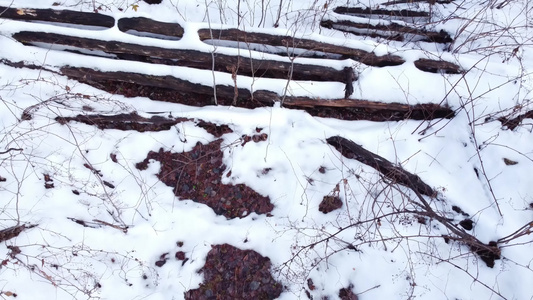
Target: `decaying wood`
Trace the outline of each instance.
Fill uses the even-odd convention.
[[[457,65],[453,63],[447,61],[439,60],[423,59],[419,59],[413,63],[417,68],[423,71],[435,73],[458,74],[464,73],[464,71]]]
[[[339,14],[356,15],[365,16],[380,15],[384,16],[405,18],[406,17],[423,17],[427,18],[430,16],[428,12],[422,11],[415,11],[403,9],[401,10],[394,10],[380,9],[378,8],[374,9],[367,7],[368,8],[354,7],[345,7],[341,6],[336,8],[332,11]]]
[[[412,105],[397,103],[387,103],[356,99],[335,99],[331,100],[310,98],[306,97],[286,97],[283,103],[285,107],[304,108],[311,108],[310,114],[313,109],[332,108],[349,108],[358,110],[360,116],[367,114],[369,116],[365,119],[373,120],[372,115],[380,116],[380,120],[395,121],[408,119],[417,120],[427,120],[439,118],[452,118],[455,114],[453,110],[447,107],[440,106],[436,104],[420,104]]]
[[[455,0],[392,0],[394,1],[390,1],[383,3],[379,4],[382,5],[393,5],[406,3],[410,3],[425,2],[430,4],[433,5],[437,3],[440,4],[448,4],[453,2]]]
[[[213,87],[199,84],[192,83],[188,81],[168,75],[169,76],[158,76],[127,72],[103,72],[87,68],[65,67],[61,67],[61,73],[69,77],[79,79],[86,82],[100,82],[109,80],[114,81],[128,82],[148,86],[162,88],[166,88],[186,93],[193,93],[207,95],[213,95]],[[223,85],[216,85],[216,96],[233,98],[235,91],[233,86]],[[238,91],[239,98],[250,98],[251,94],[248,89],[239,88]],[[261,99],[272,104],[273,100]]]
[[[7,228],[0,230],[0,243],[18,236],[21,232],[27,229],[33,228],[34,227],[38,225],[28,225],[24,224],[22,225],[18,225]]]
[[[374,113],[379,114],[381,120],[395,121],[406,119],[416,119],[451,118],[455,114],[451,109],[432,104],[409,105],[394,103],[385,103],[352,99],[337,99],[331,100],[310,98],[306,97],[283,96],[270,91],[259,90],[252,93],[247,89],[239,88],[237,98],[241,101],[235,104],[239,107],[242,102],[248,102],[252,100],[269,106],[276,102],[282,102],[284,106],[291,108],[311,109],[324,108],[350,108],[362,111],[361,116],[368,116]],[[103,72],[87,68],[63,67],[60,72],[65,75],[89,83],[94,82],[119,81],[154,87],[172,89],[180,93],[188,93],[213,96],[213,87],[194,83],[170,76],[156,76],[137,73],[119,72]],[[224,97],[232,100],[235,95],[234,86],[216,85],[217,97]]]
[[[140,132],[153,132],[170,130],[176,124],[184,122],[192,122],[198,127],[205,129],[209,133],[216,137],[220,137],[225,134],[233,132],[233,131],[228,125],[224,124],[220,125],[199,119],[179,118],[157,116],[153,116],[150,118],[141,117],[135,112],[113,115],[90,114],[73,116],[74,117],[56,117],[55,119],[58,123],[63,124],[74,121],[97,127],[102,130],[107,129],[113,129],[127,131],[132,130]],[[108,184],[104,180],[104,184]],[[114,159],[116,163],[116,157]]]
[[[376,54],[362,50],[320,42],[312,40],[295,38],[290,36],[284,36],[252,32],[248,32],[236,29],[201,29],[197,31],[201,40],[217,39],[222,40],[234,41],[246,43],[254,43],[275,46],[281,46],[289,49],[296,48],[335,54],[339,54],[346,58],[350,58],[367,65],[380,67],[401,65],[405,62],[401,57],[392,55],[377,56]]]
[[[325,66],[304,64],[278,61],[253,59],[245,57],[203,52],[192,50],[172,49],[140,45],[115,41],[107,41],[77,37],[52,33],[23,31],[13,34],[13,38],[22,43],[42,43],[64,45],[90,50],[97,50],[116,55],[122,59],[155,63],[191,67],[210,70],[213,66],[213,57],[215,58],[214,70],[224,72],[235,73],[235,75],[244,75],[254,77],[265,77],[298,80],[329,81],[343,82],[348,85],[347,91],[353,91],[353,81],[355,77],[351,68],[340,70]]]
[[[407,26],[400,25],[395,23],[374,25],[366,23],[361,23],[345,20],[336,21],[328,20],[324,20],[320,22],[320,26],[331,29],[334,29],[346,32],[356,33],[349,28],[353,28],[357,31],[365,30],[377,32],[386,32],[391,34],[389,35],[385,35],[378,33],[371,33],[367,35],[373,34],[379,36],[390,38],[396,40],[402,41],[406,40],[405,34],[419,36],[421,41],[424,41],[438,43],[449,43],[453,41],[449,35],[449,34],[442,30],[438,32],[428,31]]]
[[[115,21],[113,17],[97,13],[91,13],[67,10],[41,9],[19,8],[13,8],[0,6],[0,18],[27,21],[41,21],[72,24],[101,27],[110,28],[115,25]]]
[[[371,66],[383,67],[384,66],[394,66],[403,64],[404,60],[400,56],[391,55],[377,56],[376,54],[362,50],[305,39],[301,39],[288,36],[284,36],[261,33],[246,32],[238,29],[201,29],[197,32],[201,40],[208,40],[213,39],[249,43],[256,43],[274,46],[279,46],[289,48],[296,48],[333,54],[337,54],[341,55],[343,59],[350,58]],[[21,20],[36,20],[105,27],[109,28],[114,26],[114,20],[112,17],[100,14],[79,12],[64,10],[40,9],[21,9],[0,7],[0,11],[4,11],[2,18],[7,18]],[[177,38],[183,37],[184,31],[183,27],[176,23],[167,23],[140,17],[136,18],[125,18],[119,19],[117,23],[120,30],[125,32],[130,31],[160,35],[158,38],[170,37]]]
[[[355,159],[362,163],[370,166],[379,172],[394,183],[398,183],[414,190],[423,195],[433,197],[437,194],[430,186],[426,184],[416,175],[410,173],[399,166],[396,166],[386,159],[365,149],[361,146],[349,140],[339,136],[335,136],[327,139],[327,142],[334,147],[344,156],[348,158]]]
[[[284,36],[268,34],[264,33],[248,32],[237,29],[212,29],[205,28],[198,30],[199,40],[222,40],[249,43],[253,43],[290,48],[296,48],[341,55],[345,58],[351,58],[368,65],[379,67],[401,65],[404,61],[401,57],[392,55],[378,56],[373,53],[362,50],[320,42],[312,40],[295,38],[290,36]],[[179,24],[167,23],[160,22],[142,18],[125,18],[118,20],[119,29],[123,31],[134,30],[140,32],[144,32],[181,38],[183,35],[183,30]]]
[[[179,39],[183,37],[184,31],[183,27],[177,23],[170,23],[153,20],[148,18],[140,17],[133,18],[123,18],[119,19],[117,23],[119,30],[126,32],[132,30],[139,32],[151,33],[171,37],[177,38]]]
[[[136,113],[128,113],[130,114],[106,115],[78,115],[74,117],[56,117],[55,119],[58,123],[63,124],[71,121],[75,121],[98,127],[100,129],[136,130],[140,132],[149,131],[161,131],[168,130],[173,126],[179,123],[189,120],[185,118],[167,118],[160,116],[153,116],[150,118],[141,117]]]

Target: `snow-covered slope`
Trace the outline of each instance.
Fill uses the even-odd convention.
[[[118,18],[141,17],[182,24],[187,33],[179,40],[166,40],[124,33],[116,27],[98,30],[57,24],[0,19],[0,229],[8,228],[0,234],[0,294],[7,299],[196,299],[231,299],[248,297],[290,299],[533,299],[533,239],[533,180],[529,176],[533,161],[533,143],[530,102],[533,85],[532,9],[528,1],[472,1],[429,4],[424,2],[390,5],[352,1],[267,1],[239,0],[223,1],[167,0],[153,6],[142,1],[116,0],[86,1],[0,1],[3,7],[66,9],[101,13]],[[250,109],[225,106],[196,107],[110,93],[62,76],[58,69],[66,65],[112,71],[136,72],[158,76],[172,76],[207,86],[221,84],[254,90],[269,90],[279,94],[326,99],[343,99],[344,85],[338,82],[296,81],[240,76],[236,80],[230,73],[82,55],[46,45],[39,47],[20,44],[11,35],[29,29],[167,48],[176,48],[291,61],[289,58],[200,41],[192,32],[199,28],[237,28],[248,31],[299,37],[365,50],[380,55],[399,55],[406,63],[397,66],[373,67],[348,59],[291,58],[296,62],[310,62],[335,68],[352,67],[359,74],[351,98],[412,105],[426,103],[445,105],[456,111],[454,118],[379,122],[322,118],[280,105]],[[431,12],[425,30],[447,31],[455,42],[443,44],[370,38],[319,26],[321,20],[348,20],[379,24],[380,20],[334,13],[335,6],[405,9]],[[414,174],[436,191],[434,195],[421,195],[381,174],[373,167],[342,155],[327,139],[335,135],[345,138]],[[61,119],[81,115],[135,114],[146,124],[151,117],[180,119],[164,130],[140,132],[126,128],[104,129],[94,125]],[[466,72],[458,74],[428,73],[414,67],[419,58],[441,59],[458,65]],[[467,236],[502,252],[500,258],[483,258],[483,251],[456,237],[450,225]],[[324,200],[340,199],[342,207],[329,211]],[[43,68],[21,68],[8,62],[22,62]],[[228,251],[235,255],[235,262],[222,255]],[[509,120],[522,116],[516,128]],[[270,270],[272,280],[258,270]],[[228,262],[216,261],[217,254]]]

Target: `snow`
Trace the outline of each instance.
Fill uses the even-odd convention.
[[[202,284],[201,269],[212,246],[227,243],[237,248],[253,250],[273,261],[272,275],[285,287],[279,299],[306,299],[307,279],[311,277],[317,289],[310,292],[315,299],[339,299],[338,290],[349,287],[362,299],[533,299],[532,240],[528,234],[501,245],[502,256],[491,269],[465,246],[439,237],[449,231],[435,219],[421,225],[413,215],[382,217],[379,226],[367,221],[355,227],[347,225],[389,213],[416,196],[404,186],[388,187],[376,169],[344,157],[325,140],[339,134],[415,174],[440,193],[430,202],[434,210],[457,223],[465,217],[452,211],[452,205],[458,206],[474,220],[473,236],[485,243],[506,237],[533,220],[533,186],[529,174],[533,160],[531,118],[512,131],[502,126],[497,117],[514,117],[531,110],[532,70],[533,66],[530,23],[531,10],[526,1],[512,1],[501,9],[486,8],[482,1],[460,2],[438,6],[437,17],[452,14],[456,17],[437,22],[436,28],[448,31],[456,41],[452,52],[422,43],[380,42],[317,27],[321,17],[329,13],[316,1],[283,1],[278,29],[273,26],[277,19],[278,1],[165,1],[157,6],[138,1],[109,0],[95,1],[63,0],[58,6],[52,1],[0,1],[1,6],[93,11],[93,3],[114,18],[141,16],[181,24],[188,33],[179,41],[137,36],[119,31],[117,27],[98,31],[46,23],[0,20],[0,59],[41,65],[51,71],[9,67],[0,63],[0,151],[15,149],[0,155],[0,193],[1,229],[21,224],[38,224],[0,245],[0,291],[7,300],[11,291],[20,299],[183,299],[185,292]],[[352,60],[297,58],[295,62],[322,65],[339,69],[352,65],[360,74],[352,98],[403,104],[435,103],[449,105],[458,114],[450,120],[379,122],[342,120],[314,117],[303,111],[276,106],[252,109],[217,106],[196,107],[113,95],[54,73],[61,66],[88,67],[103,71],[120,71],[172,76],[208,86],[215,84],[234,86],[231,74],[97,57],[82,60],[78,54],[20,44],[10,37],[15,32],[30,30],[158,46],[290,61],[270,54],[202,43],[190,31],[211,26],[215,28],[237,28],[250,31],[299,37],[403,57],[407,63],[392,67],[369,67]],[[254,213],[238,220],[216,215],[211,208],[188,199],[178,199],[156,176],[162,164],[154,160],[142,171],[134,167],[151,151],[188,152],[198,143],[207,144],[217,139],[192,120],[229,125],[234,132],[223,135],[223,184],[244,184],[270,199],[274,206],[271,217]],[[156,115],[190,118],[166,131],[144,133],[109,129],[103,130],[81,123],[58,124],[55,117],[90,113],[109,115],[133,112],[145,117]],[[238,76],[237,87],[335,100],[344,96],[344,83],[294,81]],[[437,74],[420,71],[413,64],[418,58],[439,58],[459,64],[466,74]],[[326,215],[318,210],[319,203],[338,186],[343,207]],[[258,127],[269,136],[266,142],[242,144],[241,136],[255,134]],[[173,258],[179,240],[189,260],[184,263]],[[170,253],[172,259],[160,268],[154,265],[163,253]],[[32,105],[32,120],[20,120],[22,113]],[[53,178],[54,188],[44,188],[45,173]],[[81,226],[71,219],[90,221],[94,228]],[[337,231],[336,237],[327,243],[316,243]],[[347,1],[327,1],[330,9]],[[83,165],[88,164],[101,171],[101,177]],[[18,246],[22,252],[13,257],[11,246]],[[358,251],[344,249],[350,242]],[[114,190],[105,185],[104,181],[114,184]],[[235,12],[240,2],[241,18]],[[504,158],[518,163],[507,165]],[[117,164],[109,156],[117,154]],[[500,35],[502,28],[510,31]]]

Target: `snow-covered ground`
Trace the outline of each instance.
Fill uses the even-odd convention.
[[[339,70],[350,65],[360,74],[352,98],[409,104],[435,103],[449,106],[457,112],[453,119],[391,122],[352,121],[314,117],[303,111],[276,106],[252,109],[221,106],[198,107],[113,95],[46,70],[0,66],[0,229],[24,224],[37,225],[0,244],[0,290],[2,298],[37,299],[183,299],[186,291],[198,288],[203,281],[201,270],[213,245],[229,244],[240,249],[252,250],[272,260],[272,276],[284,287],[278,299],[339,299],[339,289],[348,288],[361,299],[533,299],[533,239],[533,178],[529,177],[533,164],[533,139],[531,119],[526,118],[513,131],[500,123],[499,117],[513,118],[530,111],[533,85],[533,9],[527,0],[495,1],[456,1],[446,4],[409,3],[392,7],[432,11],[432,30],[446,30],[456,41],[451,45],[376,40],[319,27],[320,19],[340,17],[331,12],[335,6],[381,7],[378,1],[273,1],[233,0],[229,1],[165,0],[157,6],[130,0],[2,1],[0,6],[65,9],[90,12],[96,8],[102,13],[118,18],[141,16],[181,24],[188,33],[198,28],[230,28],[307,38],[405,58],[406,63],[392,67],[369,67],[352,60],[317,60],[296,57],[297,62],[328,65]],[[222,184],[244,184],[269,199],[275,207],[269,215],[252,213],[243,218],[227,219],[201,203],[175,197],[173,189],[157,179],[161,163],[152,160],[145,171],[135,167],[152,151],[188,152],[198,143],[207,144],[218,139],[193,121],[182,122],[165,131],[143,132],[106,129],[75,122],[62,124],[54,118],[88,113],[110,115],[132,112],[148,118],[155,114],[228,125],[234,132],[222,135],[223,163]],[[97,57],[82,60],[80,54],[23,45],[11,38],[12,33],[27,30],[58,33],[169,48],[191,49],[274,59],[273,55],[209,45],[190,33],[177,41],[135,36],[113,28],[100,30],[0,19],[0,59],[42,66],[54,72],[63,65],[177,77],[205,85],[234,83],[231,74]],[[407,188],[387,181],[373,168],[343,156],[325,140],[339,134],[415,174],[439,193],[435,198],[426,197],[435,211],[455,225],[467,217],[473,221],[473,230],[465,231],[484,243],[497,242],[502,254],[491,269],[462,242],[446,241],[440,236],[450,234],[442,223],[430,217],[422,220],[414,213],[399,213],[403,209],[416,209],[416,195]],[[241,76],[237,83],[240,88],[265,89],[282,94],[330,99],[343,98],[343,83],[294,81]],[[440,58],[461,65],[465,74],[438,74],[419,71],[412,63],[419,58]],[[344,206],[325,215],[317,208],[327,195],[340,197]],[[257,127],[269,136],[266,141],[242,143],[242,135],[255,135]],[[173,257],[178,249],[186,254],[186,262]],[[160,267],[156,264],[166,252],[171,258]],[[20,118],[26,110],[33,118]]]

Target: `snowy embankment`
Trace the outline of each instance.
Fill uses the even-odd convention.
[[[533,186],[529,174],[533,161],[531,101],[533,58],[528,20],[533,12],[527,1],[414,3],[372,3],[372,9],[409,10],[413,17],[393,18],[395,14],[366,16],[362,10],[337,9],[359,5],[350,1],[279,1],[169,1],[151,6],[142,1],[17,1],[0,1],[0,6],[94,12],[118,19],[143,17],[182,25],[185,34],[178,39],[110,28],[67,26],[49,22],[3,19],[0,10],[0,197],[1,205],[0,292],[3,298],[34,299],[292,299],[531,299],[532,266]],[[364,120],[319,117],[278,104],[250,108],[218,105],[195,106],[178,103],[194,94],[126,83],[120,84],[81,78],[85,83],[61,75],[65,66],[173,77],[206,87],[217,85],[252,91],[266,90],[282,97],[306,97],[317,100],[365,100],[387,104],[438,104],[452,109],[454,117],[418,120],[405,117],[378,122],[368,121],[375,111],[355,110]],[[354,71],[353,94],[345,99],[345,82],[270,78],[143,61],[124,60],[114,54],[47,43],[19,43],[12,35],[25,31],[51,33],[154,47],[230,55],[257,61],[267,60]],[[317,51],[305,58],[306,49],[285,50],[300,56],[279,55],[284,48],[198,38],[199,29],[238,28],[242,31],[298,38],[365,51],[379,57],[396,55],[403,63],[375,67],[356,59]],[[421,58],[451,63],[460,67],[460,72],[429,72],[414,64]],[[416,26],[421,31],[390,34],[389,29]],[[423,33],[433,32],[445,42],[425,42]],[[363,147],[354,147],[338,147],[345,138]]]

